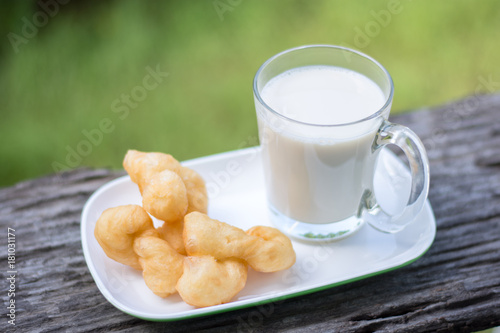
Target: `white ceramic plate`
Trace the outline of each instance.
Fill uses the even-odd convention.
[[[82,247],[88,267],[99,289],[108,301],[121,310],[133,316],[149,320],[166,321],[183,319],[228,311],[314,292],[371,276],[401,267],[414,261],[426,252],[434,240],[436,229],[435,219],[429,202],[406,230],[394,235],[381,233],[367,225],[351,237],[331,243],[318,245],[292,241],[297,255],[297,262],[290,270],[274,273],[259,273],[250,269],[246,286],[230,303],[204,308],[197,308],[184,303],[178,294],[163,299],[153,294],[146,286],[140,272],[109,259],[98,244],[93,233],[96,220],[105,209],[124,204],[141,204],[141,197],[137,187],[127,175],[105,184],[92,195],[84,206],[81,221]],[[234,225],[246,230],[255,225],[270,225],[267,210],[259,148],[255,147],[191,160],[182,164],[198,171],[206,181],[209,198],[209,216]],[[388,210],[398,211],[407,200],[409,193],[409,170],[390,150],[383,150],[381,154],[375,177],[375,190],[378,198],[385,198],[381,205]],[[155,221],[158,227],[162,222]]]

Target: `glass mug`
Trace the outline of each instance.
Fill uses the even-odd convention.
[[[423,144],[409,128],[388,121],[394,90],[392,78],[383,66],[367,55],[344,47],[325,45],[311,45],[290,49],[273,56],[260,67],[255,76],[253,85],[267,197],[273,224],[288,235],[298,239],[323,241],[341,239],[354,233],[366,222],[382,232],[394,233],[401,230],[412,221],[422,208],[428,195],[429,179],[428,161]],[[408,158],[411,171],[411,187],[409,199],[403,211],[395,215],[388,214],[378,203],[374,193],[373,183],[376,164],[381,148],[388,144],[393,144],[401,148]],[[336,99],[342,100],[342,105],[335,105]]]

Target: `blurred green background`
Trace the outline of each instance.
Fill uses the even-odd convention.
[[[41,0],[37,1],[3,1],[0,5],[0,139],[0,186],[7,186],[24,179],[82,166],[121,168],[121,161],[127,149],[168,152],[183,160],[254,145],[257,132],[251,84],[256,70],[268,58],[278,52],[299,45],[321,43],[348,46],[369,54],[381,62],[393,76],[396,92],[393,107],[394,113],[448,102],[465,96],[497,90],[500,85],[500,2],[495,0],[471,1],[330,1],[282,0],[98,1]]]

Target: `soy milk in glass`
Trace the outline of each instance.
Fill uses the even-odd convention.
[[[267,134],[261,141],[265,145],[263,158],[267,160],[270,166],[265,175],[267,181],[270,204],[279,211],[296,220],[311,223],[330,223],[343,220],[355,214],[364,190],[371,187],[373,180],[373,164],[376,158],[369,153],[376,129],[349,139],[323,140],[315,138],[316,128],[308,128],[310,139],[293,136],[286,132],[267,128],[265,122],[259,119],[260,131]],[[385,102],[385,96],[379,87],[366,76],[348,69],[330,66],[308,66],[289,70],[272,79],[266,84],[261,93],[262,98],[270,107],[292,119],[305,123],[324,125],[341,124],[356,121],[367,117],[381,108]],[[280,124],[274,124],[278,129]]]
[[[254,79],[254,93],[267,198],[273,223],[286,234],[299,239],[310,240],[336,240],[352,234],[366,222],[383,232],[398,232],[411,222],[424,205],[427,196],[429,183],[428,162],[424,148],[419,138],[408,128],[388,121],[393,95],[393,85],[391,77],[382,65],[360,52],[337,46],[323,45],[310,45],[287,50],[272,57],[261,66]],[[391,215],[382,209],[375,196],[373,186],[376,165],[380,150],[387,144],[398,145],[407,156],[411,170],[412,182],[409,199],[402,212]]]

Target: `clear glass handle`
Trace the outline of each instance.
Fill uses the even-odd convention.
[[[424,146],[416,134],[407,127],[384,120],[377,134],[374,144],[373,150],[375,151],[388,144],[393,144],[401,148],[406,155],[410,166],[411,176],[411,189],[409,199],[406,206],[401,213],[395,215],[391,215],[385,212],[376,201],[376,197],[372,194],[365,198],[365,205],[366,209],[363,212],[363,219],[377,229],[384,232],[393,233],[400,231],[407,225],[412,222],[416,215],[420,212],[424,205],[428,194],[429,184],[429,165]]]

